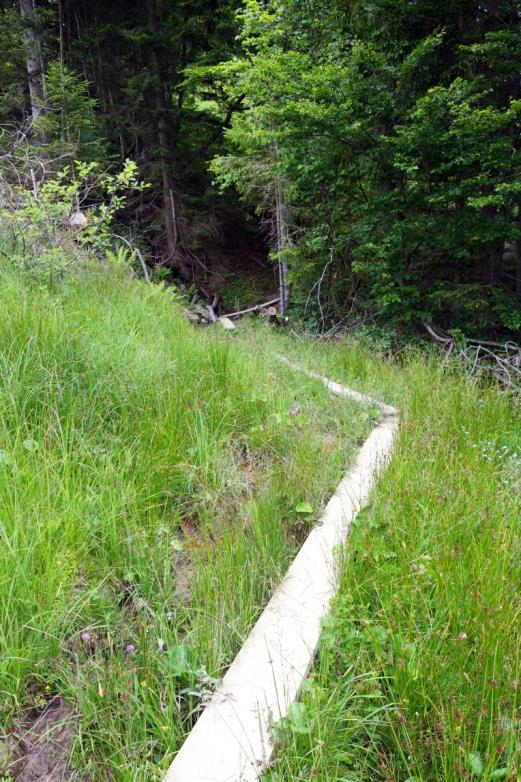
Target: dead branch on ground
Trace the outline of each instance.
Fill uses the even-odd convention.
[[[423,326],[431,338],[438,343],[447,357],[453,355],[463,362],[468,368],[472,374],[486,374],[494,377],[503,385],[519,393],[521,392],[521,346],[511,341],[503,343],[487,340],[467,339],[465,345],[459,345],[455,338],[440,328],[424,321]]]

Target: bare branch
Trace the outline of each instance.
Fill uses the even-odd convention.
[[[231,318],[265,309],[271,306],[277,304],[280,300],[280,296],[267,302],[255,305],[249,308],[226,315],[226,317]]]

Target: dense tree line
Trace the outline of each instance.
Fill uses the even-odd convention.
[[[239,192],[247,209],[255,208],[273,227],[273,255],[279,261],[284,298],[289,274],[294,310],[322,323],[357,313],[403,322],[434,320],[447,328],[515,330],[520,328],[521,268],[521,66],[520,3],[516,0],[348,0],[249,0],[238,2],[156,0],[105,3],[98,0],[4,0],[2,7],[0,63],[3,122],[21,122],[30,112],[46,138],[80,144],[76,154],[111,159],[131,157],[154,187],[140,193],[132,215],[149,241],[183,274],[183,253],[179,251],[179,238],[212,241],[211,227],[223,220],[223,205]],[[224,194],[218,195],[212,177],[219,181]]]
[[[136,162],[143,178],[153,186],[128,203],[127,218],[135,223],[150,252],[183,274],[186,252],[200,240],[199,234],[212,240],[219,228],[219,211],[226,208],[212,188],[207,163],[220,147],[223,131],[234,107],[233,100],[220,117],[207,109],[205,94],[186,85],[186,69],[190,66],[208,66],[232,55],[237,32],[235,0],[196,0],[187,3],[162,0],[107,2],[101,0],[15,0],[1,3],[0,36],[0,120],[5,127],[22,124],[28,115],[34,120],[31,135],[50,158],[62,165],[67,156],[115,165],[128,158]]]
[[[293,294],[319,318],[335,317],[356,307],[401,320],[436,318],[447,326],[477,329],[488,324],[514,330],[521,327],[521,194],[520,179],[521,59],[520,4],[514,0],[427,2],[288,0],[266,4],[247,2],[241,17],[244,58],[213,70],[216,78],[222,78],[232,94],[246,94],[246,110],[236,115],[228,136],[230,151],[213,164],[223,182],[232,182],[247,196],[263,206],[268,182],[282,181],[290,229],[285,254],[293,276]]]

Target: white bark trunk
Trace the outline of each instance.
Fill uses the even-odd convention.
[[[516,246],[516,292],[521,300],[521,205],[519,208],[520,212],[517,220],[517,224],[518,230],[520,235],[517,237]]]
[[[287,261],[284,256],[284,252],[287,248],[289,243],[289,238],[287,220],[286,207],[281,182],[277,181],[275,192],[276,200],[276,228],[279,276],[280,314],[284,315],[287,306],[289,302],[289,290],[287,278],[288,274]]]
[[[285,251],[290,244],[287,214],[287,207],[284,196],[284,192],[281,177],[277,174],[275,182],[275,224],[276,246],[278,257],[279,287],[279,312],[283,316],[289,303],[289,293],[287,260],[285,256]],[[276,166],[278,155],[276,140],[272,139],[269,146],[274,165]],[[273,130],[273,125],[270,125],[270,129]]]
[[[37,121],[42,112],[44,105],[43,72],[40,41],[38,34],[34,26],[33,18],[34,14],[34,0],[20,0],[20,13],[26,24],[24,32],[24,39],[26,54],[26,66],[27,70],[32,120]]]

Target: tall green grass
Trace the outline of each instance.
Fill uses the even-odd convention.
[[[0,727],[5,736],[25,712],[57,693],[80,715],[74,753],[75,766],[89,779],[151,780],[159,777],[202,707],[215,679],[226,669],[370,425],[372,414],[330,397],[318,383],[298,378],[271,358],[265,333],[250,333],[245,337],[193,330],[169,291],[102,273],[68,281],[55,290],[27,284],[17,275],[5,273],[0,280]],[[310,517],[299,516],[294,507],[305,499],[316,512]]]
[[[345,554],[339,594],[326,624],[316,666],[302,693],[302,702],[269,780],[311,779],[332,782],[420,782],[504,779],[514,781],[520,778],[521,677],[520,666],[521,633],[520,610],[521,430],[518,404],[504,392],[478,383],[451,366],[410,352],[394,363],[346,342],[324,345],[320,351],[303,342],[284,346],[331,377],[396,404],[401,409],[401,427],[392,462],[376,490],[369,508],[359,515]]]

